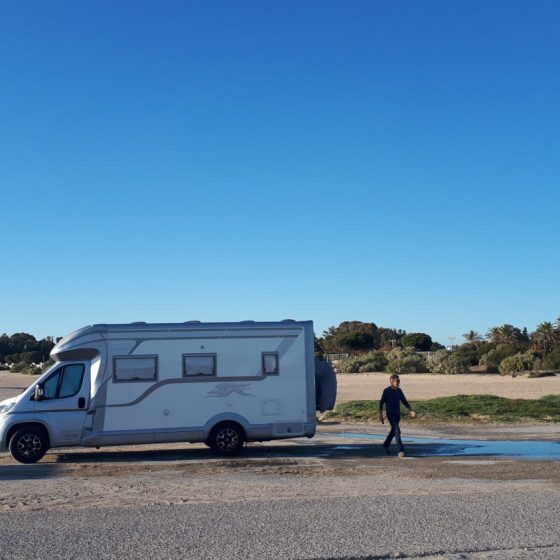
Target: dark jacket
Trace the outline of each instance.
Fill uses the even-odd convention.
[[[383,407],[385,404],[387,416],[400,416],[400,403],[402,402],[404,406],[411,410],[413,409],[406,399],[403,392],[399,387],[395,389],[390,386],[384,389],[379,405],[380,412],[382,412]]]

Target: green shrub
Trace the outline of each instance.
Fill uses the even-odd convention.
[[[396,348],[387,354],[387,358],[388,362],[386,370],[391,373],[401,374],[412,373],[422,373],[427,372],[426,361],[424,357],[408,347],[404,349]]]
[[[449,352],[445,350],[441,350],[428,357],[427,362],[428,369],[433,373],[450,374],[455,374],[468,373],[468,369],[470,362],[468,357],[457,352]]]
[[[512,372],[530,371],[534,368],[536,357],[533,351],[529,350],[523,353],[520,352],[512,356],[508,356],[501,361],[499,368],[500,373],[505,374]]]
[[[491,368],[498,368],[503,359],[508,357],[513,356],[519,352],[517,348],[510,344],[499,344],[493,349],[486,353],[481,356],[480,360],[481,364],[486,365]]]
[[[442,349],[429,356],[427,359],[427,366],[430,372],[435,373],[445,373],[444,363],[447,359],[450,354],[446,349]]]
[[[338,362],[336,368],[339,373],[359,373],[381,371],[385,371],[387,364],[387,359],[385,353],[380,351],[373,351],[366,354],[351,357],[347,359]]]
[[[480,361],[483,355],[486,354],[492,350],[496,349],[496,344],[487,342],[486,341],[482,341],[482,342],[477,343],[476,348],[477,346],[477,357],[479,361],[479,363],[483,363]]]
[[[27,375],[38,375],[42,373],[41,369],[39,367],[32,365],[27,365],[26,367],[22,369],[20,373]]]
[[[444,366],[446,374],[461,374],[469,372],[469,367],[470,363],[469,359],[463,356],[452,353],[445,362]]]
[[[11,371],[14,373],[18,373],[23,372],[21,371],[29,365],[25,362],[18,362],[11,367]]]
[[[400,341],[403,348],[413,348],[417,350],[424,351],[429,351],[432,345],[432,340],[430,336],[424,333],[410,333],[403,336]]]
[[[43,363],[41,369],[41,373],[45,372],[46,370],[52,366],[55,362],[55,360],[51,358],[48,359],[48,360]]]
[[[407,356],[415,354],[415,350],[411,348],[403,348],[397,347],[388,352],[386,356],[388,361],[393,361],[398,359],[402,359]]]
[[[552,352],[546,356],[544,360],[542,365],[543,369],[560,370],[560,350],[555,350],[557,351]]]
[[[478,343],[466,343],[459,346],[455,351],[454,349],[453,355],[460,357],[463,362],[469,365],[479,365]]]

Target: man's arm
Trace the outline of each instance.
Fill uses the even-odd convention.
[[[412,410],[412,408],[408,401],[407,400],[402,390],[399,387],[399,391],[400,401],[402,402],[404,406],[410,410]]]
[[[386,401],[386,391],[384,390],[382,394],[382,396],[379,402],[379,419],[382,424],[384,424],[383,409],[383,407]]]
[[[409,409],[410,412],[412,417],[416,417],[416,414],[412,407],[407,400],[402,390],[399,388],[400,395],[400,399],[404,406]]]

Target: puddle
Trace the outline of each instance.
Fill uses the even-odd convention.
[[[560,446],[559,442],[527,440],[472,440],[417,437],[403,437],[403,443],[407,449],[409,455],[416,456],[432,456],[436,455],[453,456],[511,456],[528,459],[547,459],[560,460]],[[339,433],[322,433],[330,437],[375,440],[381,443],[385,440],[386,434],[376,434],[345,432]]]

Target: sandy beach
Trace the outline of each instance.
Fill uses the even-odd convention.
[[[509,398],[536,399],[548,394],[560,394],[560,376],[531,379],[524,377],[518,377],[514,378],[492,374],[438,375],[426,374],[407,374],[401,376],[401,386],[409,400],[421,400],[438,397],[462,394],[489,394]],[[389,383],[389,374],[383,373],[350,374],[338,375],[338,390],[337,403],[357,400],[378,399],[382,391]]]
[[[401,385],[409,400],[421,400],[443,396],[450,396],[460,394],[489,394],[509,398],[536,399],[548,394],[560,394],[560,376],[531,379],[524,377],[512,377],[488,374],[444,375],[420,374],[401,375]],[[384,387],[388,385],[389,374],[383,372],[379,373],[353,374],[338,374],[338,392],[337,403],[357,400],[378,399]],[[37,377],[0,371],[0,400],[17,395]]]

